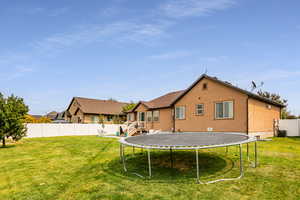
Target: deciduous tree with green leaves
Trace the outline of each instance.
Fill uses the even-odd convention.
[[[7,138],[11,138],[12,140],[16,141],[20,139],[26,135],[26,128],[24,124],[25,117],[28,112],[28,106],[26,106],[23,99],[12,95],[6,98],[4,96],[1,92],[0,94],[0,139],[2,142],[3,147],[5,147]]]
[[[284,107],[281,111],[281,118],[284,119],[294,118],[293,114],[292,116],[291,114],[287,109],[288,102],[287,100],[282,98],[279,94],[272,93],[265,91],[259,90],[257,93],[259,96],[270,99],[270,100],[274,101],[283,105],[285,105],[285,109]]]
[[[123,107],[123,112],[127,112],[133,109],[136,105],[136,103],[132,102],[128,104]]]

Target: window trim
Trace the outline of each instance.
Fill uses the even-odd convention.
[[[134,121],[134,113],[128,113],[127,117],[128,119],[127,120],[131,122],[132,121]]]
[[[186,118],[186,106],[175,106],[175,119],[178,120],[185,120]],[[177,113],[176,108],[184,108],[184,114],[183,118],[177,118]]]
[[[104,121],[108,122],[112,122],[114,117],[113,115],[107,115],[105,116],[104,114],[105,119],[104,117]]]
[[[91,118],[91,122],[95,124],[99,123],[99,116],[92,115]],[[95,119],[96,119],[96,120],[95,121]]]
[[[146,114],[146,121],[149,122],[153,122],[153,112],[151,111],[147,111]],[[151,114],[151,120],[149,120],[150,115],[149,117],[150,112]]]
[[[146,122],[146,112],[138,112],[139,113],[138,116],[138,121],[141,122]],[[144,121],[141,121],[141,117],[142,113],[144,113]]]
[[[235,118],[235,101],[233,100],[224,100],[222,101],[218,101],[214,102],[214,116],[215,120],[234,120]],[[232,117],[225,117],[221,118],[217,117],[217,105],[218,103],[222,103],[223,105],[223,111],[224,109],[224,102],[232,102],[232,106],[233,108],[232,113],[233,111]]]
[[[160,120],[160,111],[158,110],[154,110],[152,114],[152,121],[155,122],[159,122]],[[158,118],[156,121],[155,118],[154,113],[157,112],[158,112]]]
[[[196,104],[195,107],[195,115],[198,116],[203,116],[205,112],[204,103],[198,103],[200,104]],[[200,115],[198,112],[198,105],[202,105],[202,112]]]

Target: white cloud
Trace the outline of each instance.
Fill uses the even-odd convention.
[[[25,66],[17,66],[16,69],[16,71],[20,73],[32,72],[35,70],[31,67]]]
[[[120,13],[120,8],[114,7],[108,7],[106,8],[101,10],[100,13],[102,16],[109,17],[116,15]]]
[[[293,71],[289,70],[279,69],[275,69],[266,72],[261,75],[257,77],[263,81],[269,81],[280,80],[295,77],[299,77],[300,75],[300,70]]]
[[[161,38],[166,36],[166,29],[170,26],[166,23],[146,24],[142,23],[130,22],[122,21],[124,22],[117,22],[109,24],[102,25],[96,24],[94,25],[84,26],[79,29],[72,32],[64,33],[53,35],[38,41],[33,42],[32,45],[37,52],[50,53],[54,53],[62,50],[68,48],[80,45],[84,45],[97,42],[108,42],[117,43],[134,42],[143,44],[148,45],[152,45],[154,41]]]
[[[49,10],[48,12],[48,16],[55,17],[60,16],[68,12],[69,10],[69,8],[65,7],[61,7],[63,8],[58,8],[53,10]]]
[[[29,7],[27,8],[16,8],[16,11],[19,12],[24,13],[30,15],[36,15],[40,14],[52,17],[56,17],[64,14],[69,11],[69,8],[67,7],[56,8],[52,9],[43,7]]]
[[[175,52],[161,53],[163,54],[153,55],[149,57],[149,58],[157,60],[167,60],[180,58],[190,56],[194,53],[193,52],[187,51],[173,51]]]
[[[231,7],[235,5],[235,1],[233,0],[170,0],[164,4],[160,6],[160,9],[166,16],[174,18],[186,17],[195,16],[203,16],[210,15],[215,12],[217,11],[224,10]]]
[[[34,68],[33,67],[25,66],[17,66],[10,69],[10,70],[6,72],[1,74],[0,79],[0,80],[9,81],[17,79],[25,76],[26,74],[34,72]]]
[[[227,60],[229,58],[226,56],[212,56],[208,57],[200,57],[200,61],[211,62],[219,62]]]
[[[41,7],[34,7],[24,10],[26,14],[34,15],[37,14],[45,12],[46,9]]]
[[[12,80],[24,76],[25,74],[33,71],[34,70],[27,66],[33,66],[37,68],[41,66],[40,60],[49,57],[55,56],[68,49],[101,42],[109,45],[116,44],[118,47],[121,44],[138,44],[152,46],[157,44],[163,38],[167,37],[166,31],[171,24],[165,21],[161,21],[156,23],[142,23],[136,22],[123,21],[107,24],[97,24],[81,26],[72,31],[63,33],[55,34],[45,38],[31,42],[26,52],[10,52],[0,55],[0,69],[5,68],[10,69],[6,75],[2,74],[0,76],[0,80]]]

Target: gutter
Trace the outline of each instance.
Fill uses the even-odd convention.
[[[247,96],[247,110],[246,108],[247,112],[246,121],[247,119],[246,128],[246,132],[248,136],[249,134],[249,96]]]
[[[175,116],[175,107],[174,105],[172,109],[172,113],[173,117],[172,115],[173,123],[173,133],[176,132],[175,129],[175,121],[176,123]]]

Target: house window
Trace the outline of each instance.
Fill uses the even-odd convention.
[[[176,119],[185,119],[185,107],[183,106],[178,106],[180,107],[176,107],[175,110],[175,115]]]
[[[107,117],[107,121],[109,121],[109,122],[113,120],[113,116],[112,115],[108,115]]]
[[[134,113],[130,113],[128,114],[127,115],[127,121],[131,121],[130,122],[134,121]]]
[[[130,121],[134,121],[135,120],[135,116],[134,113],[129,114],[130,116]]]
[[[218,119],[232,119],[234,114],[233,111],[233,101],[225,101],[223,102],[219,102],[215,104],[215,118]]]
[[[207,83],[204,83],[203,86],[203,90],[206,90],[207,88]]]
[[[99,117],[97,116],[92,116],[91,119],[92,123],[98,123],[99,121]]]
[[[152,121],[152,111],[148,111],[147,114],[147,121],[150,122]]]
[[[153,111],[153,121],[157,121],[155,122],[159,121],[160,113],[159,111]]]
[[[204,104],[197,104],[196,107],[196,115],[203,115],[204,113]]]
[[[127,114],[127,121],[131,121],[131,114]]]
[[[139,112],[139,121],[143,122],[144,120],[145,122],[145,113],[143,112]]]
[[[134,121],[133,118],[133,113],[129,113],[128,115],[127,113],[127,121]]]

